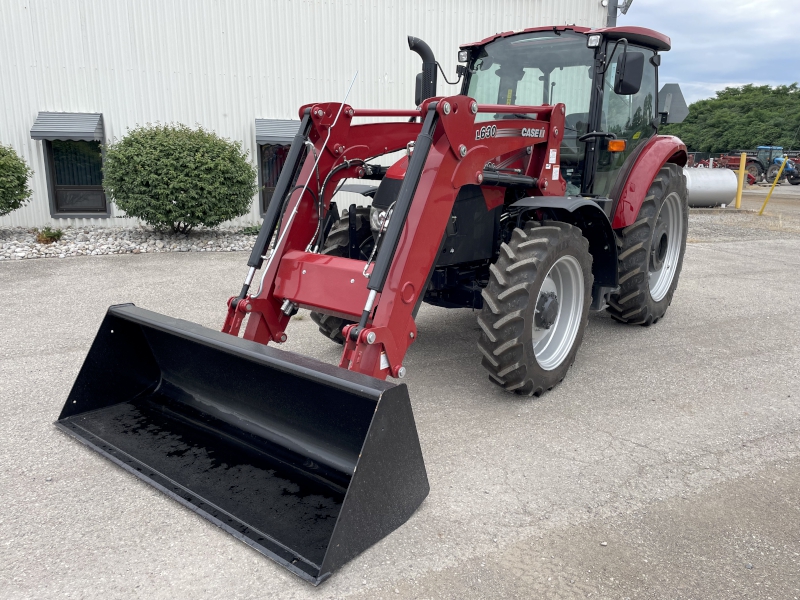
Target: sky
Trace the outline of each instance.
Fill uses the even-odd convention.
[[[648,27],[668,35],[672,41],[672,50],[663,54],[658,83],[679,83],[688,103],[714,96],[717,90],[749,83],[776,85],[800,82],[800,0],[634,0],[627,14],[618,16],[618,26],[626,25]]]

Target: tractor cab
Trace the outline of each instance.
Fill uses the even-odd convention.
[[[765,170],[771,166],[777,157],[782,161],[784,153],[783,147],[769,146],[759,146],[757,149],[757,157],[764,167]]]
[[[618,182],[624,180],[640,150],[657,131],[659,111],[657,69],[660,63],[659,52],[670,50],[669,38],[649,29],[626,27],[593,30],[579,27],[551,27],[526,30],[520,33],[502,33],[474,44],[463,45],[459,58],[468,62],[462,92],[480,103],[528,106],[566,104],[565,132],[561,146],[561,171],[567,184],[567,195],[611,197]],[[533,115],[505,115],[506,118],[537,118]],[[488,120],[503,117],[484,113],[478,117]]]

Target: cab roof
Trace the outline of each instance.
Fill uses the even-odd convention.
[[[514,31],[502,32],[486,38],[478,42],[468,43],[461,45],[460,49],[468,49],[472,47],[485,45],[499,38],[503,38],[525,33],[548,31],[558,32],[571,31],[588,35],[593,34],[603,34],[607,39],[614,40],[625,38],[630,42],[646,46],[658,51],[670,51],[672,42],[668,36],[647,28],[639,27],[620,27],[592,29],[578,26],[551,26],[549,27],[537,27]]]

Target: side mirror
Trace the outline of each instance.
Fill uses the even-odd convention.
[[[628,52],[626,51],[618,57],[617,61],[614,88],[615,93],[619,95],[632,95],[637,93],[640,89],[643,75],[645,54],[641,52]]]
[[[423,85],[423,73],[419,73],[416,75],[415,88],[415,92],[414,101],[416,106],[420,106],[423,101],[423,93],[422,89]]]

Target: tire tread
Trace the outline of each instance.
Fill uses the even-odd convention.
[[[495,264],[490,266],[489,284],[482,290],[485,305],[477,320],[482,333],[478,345],[482,358],[481,364],[488,371],[489,379],[507,391],[522,395],[538,396],[561,381],[574,360],[577,349],[581,342],[588,316],[588,306],[591,300],[591,259],[588,242],[579,228],[562,222],[548,221],[543,223],[528,222],[523,229],[515,228],[507,244],[508,250],[502,247]],[[526,320],[532,312],[530,303],[537,301],[530,287],[535,283],[542,267],[563,254],[565,249],[578,259],[584,274],[585,302],[582,321],[572,349],[562,364],[552,371],[543,371],[537,364],[531,365],[530,360],[536,361],[531,347],[530,353],[525,345]]]

